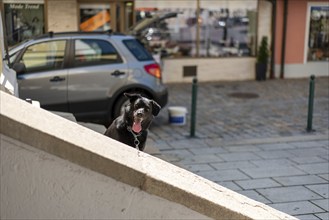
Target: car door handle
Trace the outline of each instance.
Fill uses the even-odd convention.
[[[56,76],[52,78],[48,81],[53,82],[58,82],[66,80],[65,79],[65,77],[62,77]]]
[[[115,71],[111,73],[111,75],[117,77],[125,74],[125,72],[117,70],[115,70]]]

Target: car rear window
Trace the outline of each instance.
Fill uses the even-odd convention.
[[[137,60],[142,61],[148,61],[153,60],[153,58],[152,56],[138,40],[134,39],[130,39],[128,40],[123,40],[123,42],[130,52],[134,55]]]

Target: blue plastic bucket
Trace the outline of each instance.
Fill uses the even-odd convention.
[[[187,109],[184,107],[173,106],[168,108],[169,114],[169,123],[173,125],[185,125],[186,121],[186,119]]]

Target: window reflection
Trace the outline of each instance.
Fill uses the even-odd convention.
[[[256,49],[256,30],[257,0],[239,1],[220,1],[200,0],[200,27],[199,56],[204,57],[219,57],[254,56]],[[172,8],[160,0],[149,7],[137,8],[136,14],[138,19],[151,16],[168,14],[174,12],[178,13],[177,17],[171,18],[154,23],[145,28],[141,35],[142,40],[154,54],[159,54],[163,57],[190,57],[196,56],[197,38],[197,28],[196,1],[189,1],[184,4],[184,0],[180,1],[176,8]]]
[[[329,6],[311,6],[310,9],[309,31],[308,42],[308,52],[307,61],[329,61]]]

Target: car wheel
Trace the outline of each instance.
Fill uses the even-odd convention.
[[[117,118],[119,116],[123,113],[124,109],[124,108],[129,102],[128,98],[126,96],[122,95],[120,97],[115,104],[113,114],[113,119]]]

